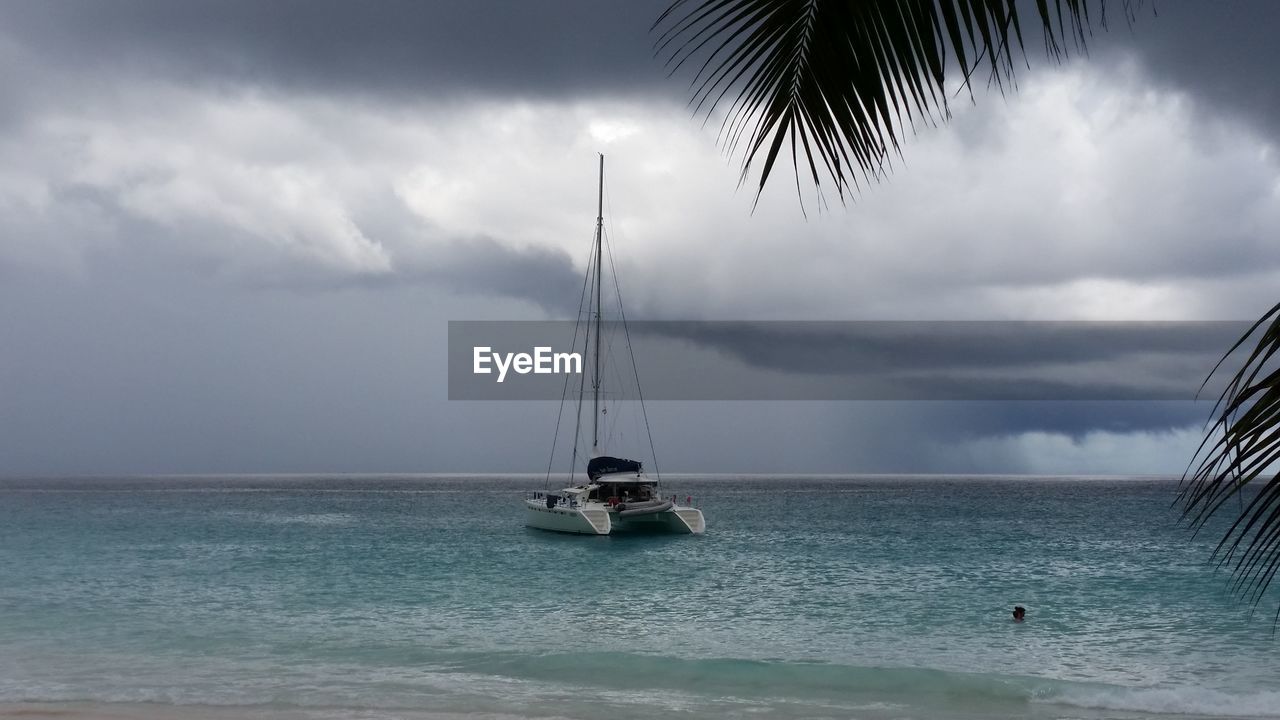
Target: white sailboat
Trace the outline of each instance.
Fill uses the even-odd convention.
[[[699,534],[705,532],[705,519],[700,509],[680,505],[675,497],[662,497],[659,480],[646,474],[641,462],[606,453],[602,444],[600,420],[605,409],[601,407],[601,368],[603,217],[604,156],[600,155],[598,206],[594,239],[594,268],[588,268],[588,281],[594,276],[594,286],[589,308],[586,344],[591,345],[592,384],[591,388],[592,444],[583,482],[557,490],[536,492],[526,499],[526,524],[531,527],[558,532],[599,535],[633,531],[687,534]],[[583,408],[584,399],[580,393],[578,400],[579,419]],[[575,437],[574,464],[578,462],[577,441]],[[643,397],[639,400],[643,411]]]

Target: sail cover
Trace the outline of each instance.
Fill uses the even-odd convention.
[[[614,473],[640,473],[642,469],[642,462],[608,456],[600,456],[591,459],[588,465],[587,472],[590,479],[594,480],[602,475]]]

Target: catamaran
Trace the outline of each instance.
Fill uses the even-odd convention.
[[[584,344],[591,347],[592,382],[591,387],[592,443],[582,482],[554,491],[546,490],[532,493],[526,500],[526,525],[539,529],[577,534],[604,535],[620,532],[646,532],[699,534],[705,531],[705,519],[700,509],[678,503],[676,497],[664,497],[660,488],[660,476],[651,477],[645,472],[642,462],[612,455],[604,449],[600,420],[608,410],[602,406],[601,366],[603,239],[604,156],[600,154],[598,203],[592,262],[588,263],[587,283],[594,281],[588,308]],[[575,434],[570,483],[578,471],[579,456]],[[585,393],[578,393],[578,419],[582,417]],[[619,312],[625,332],[625,317],[618,297]],[[643,396],[638,400],[643,414]]]

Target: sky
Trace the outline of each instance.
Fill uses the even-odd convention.
[[[1149,4],[1129,26],[1117,17],[1091,40],[1090,53],[1056,65],[1032,42],[1015,90],[955,97],[950,122],[910,133],[890,175],[843,205],[803,212],[784,168],[753,208],[754,191],[738,187],[738,163],[716,143],[715,125],[691,114],[688,75],[667,76],[649,29],[666,2],[150,2],[0,1],[0,475],[292,472],[545,472],[557,403],[449,401],[446,362],[448,321],[572,319],[586,266],[595,216],[596,152],[607,155],[607,226],[630,318],[658,320],[1249,320],[1280,300],[1280,90],[1270,75],[1280,55],[1269,35],[1280,23],[1280,6],[1265,0]],[[953,402],[662,401],[647,408],[662,469],[687,472],[1048,473],[1080,474],[1181,473],[1200,439],[1209,406],[1190,402],[1003,402],[977,399]]]

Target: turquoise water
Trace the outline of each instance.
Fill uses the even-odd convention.
[[[1174,714],[1211,717],[1280,717],[1280,636],[1271,634],[1275,595],[1253,616],[1225,593],[1226,576],[1205,564],[1216,536],[1193,540],[1176,522],[1171,481],[1029,478],[672,478],[663,489],[693,497],[709,519],[704,537],[572,537],[525,529],[519,499],[541,479],[431,476],[334,478],[273,477],[0,481],[0,702],[150,703],[385,717],[421,712],[450,716],[594,717],[926,718],[1134,718]],[[1008,621],[1014,603],[1029,608],[1025,625]]]

